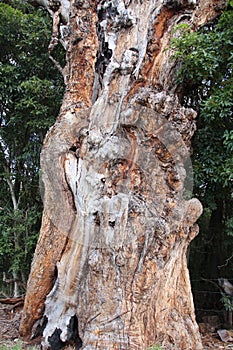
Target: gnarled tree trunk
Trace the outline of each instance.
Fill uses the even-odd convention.
[[[185,182],[191,183],[191,168],[189,160],[190,140],[195,129],[195,112],[182,106],[177,98],[175,78],[176,64],[170,58],[169,42],[175,25],[184,21],[195,28],[215,17],[225,2],[221,1],[202,0],[199,5],[193,0],[164,1],[160,0],[104,0],[100,1],[78,0],[56,2],[39,0],[53,14],[54,24],[50,50],[56,42],[59,28],[67,51],[67,64],[63,71],[66,83],[66,91],[60,114],[54,126],[47,135],[41,156],[42,178],[44,189],[44,212],[42,225],[29,279],[20,332],[25,336],[37,332],[39,325],[43,333],[42,344],[44,349],[50,348],[57,350],[67,343],[75,342],[78,349],[99,349],[103,350],[120,349],[146,349],[157,343],[168,349],[203,349],[195,318],[186,259],[187,246],[199,231],[195,223],[202,211],[201,204],[195,199],[184,199]]]

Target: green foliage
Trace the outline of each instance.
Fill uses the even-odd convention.
[[[232,237],[233,235],[233,217],[230,217],[230,219],[229,217],[227,221],[226,219],[226,225],[225,223],[226,229],[226,233],[229,234],[227,235]]]
[[[233,0],[228,0],[227,2],[227,6],[231,7],[232,9],[233,7]]]
[[[21,350],[22,348],[21,344],[15,344],[15,345],[8,347],[10,346],[0,346],[0,350]]]
[[[29,350],[38,350],[39,348],[39,346],[31,346],[22,342],[23,341],[18,340],[14,340],[14,343],[12,340],[11,342],[9,341],[3,342],[3,344],[0,344],[0,350],[20,350],[25,349],[25,347]]]
[[[51,19],[42,8],[35,9],[28,2],[17,0],[8,0],[7,3],[1,2],[0,7],[0,107],[0,209],[0,273],[9,273],[14,272],[27,275],[29,268],[39,229],[42,206],[39,190],[39,156],[42,142],[47,130],[53,123],[58,112],[63,94],[63,79],[54,64],[50,61],[47,47],[50,41],[51,29]],[[56,52],[58,60],[62,66],[64,62],[64,52],[59,48]]]
[[[174,51],[173,59],[180,61],[177,73],[177,81],[181,84],[180,91],[180,99],[185,106],[194,108],[198,111],[197,128],[193,142],[194,155],[193,160],[195,186],[194,193],[202,202],[205,214],[200,221],[202,237],[193,242],[193,247],[199,251],[203,251],[205,255],[204,260],[208,255],[209,265],[204,263],[209,278],[211,266],[210,256],[212,255],[216,273],[232,274],[229,268],[230,263],[226,267],[225,272],[217,270],[217,263],[222,264],[232,254],[232,241],[229,237],[233,231],[233,215],[232,211],[233,203],[233,74],[233,2],[228,0],[228,5],[221,15],[211,23],[195,32],[186,23],[176,26],[171,44]],[[193,261],[196,269],[197,256]],[[199,256],[198,261],[202,261]]]
[[[25,212],[25,209],[20,209],[16,211],[10,210],[5,212],[5,210],[0,212],[0,233],[1,231],[0,240],[0,267],[2,271],[20,271],[21,269],[26,273],[30,272],[29,271],[31,256],[36,243],[37,238],[38,226],[38,222],[40,218],[40,212],[36,206],[29,208]]]
[[[205,110],[204,116],[207,111],[211,112],[216,109],[216,113],[223,111],[220,117],[224,117],[231,110],[232,104],[232,72],[233,58],[232,49],[233,45],[232,30],[233,18],[231,9],[224,12],[216,23],[212,23],[197,32],[193,31],[187,24],[176,25],[174,37],[170,46],[174,49],[173,59],[179,59],[180,67],[177,76],[178,82],[182,82],[185,91],[184,98],[184,103],[199,107],[202,103]],[[223,105],[224,110],[220,109]],[[210,114],[208,113],[207,120]]]
[[[159,345],[155,345],[151,347],[147,350],[163,350],[163,348]]]
[[[222,294],[222,298],[220,300],[223,304],[226,311],[233,311],[233,303],[232,298],[226,295],[225,293],[220,293]]]

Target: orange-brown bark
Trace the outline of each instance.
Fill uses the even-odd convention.
[[[28,335],[31,331],[32,326],[42,315],[44,311],[44,304],[46,296],[50,291],[54,283],[56,263],[60,260],[67,238],[65,235],[61,235],[46,214],[44,212],[41,230],[42,233],[38,241],[34,259],[32,263],[32,271],[28,285],[28,292],[30,297],[25,299],[24,309],[26,310],[23,315],[21,325],[21,331],[22,335]]]

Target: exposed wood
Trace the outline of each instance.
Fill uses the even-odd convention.
[[[48,2],[40,0],[57,17],[58,10],[69,29],[69,35],[66,39],[67,49],[67,64],[63,71],[65,75],[66,91],[60,114],[55,124],[46,137],[41,155],[42,179],[44,186],[44,211],[42,227],[31,270],[21,325],[21,335],[30,335],[35,322],[43,334],[42,349],[59,349],[68,343],[76,343],[77,348],[87,350],[146,349],[155,344],[161,344],[165,349],[200,350],[202,346],[194,311],[186,258],[187,247],[198,232],[196,221],[201,214],[203,208],[197,199],[184,199],[185,178],[190,177],[190,148],[191,138],[195,130],[195,111],[182,107],[176,94],[175,65],[170,58],[169,42],[175,25],[183,21],[187,22],[194,28],[217,15],[223,6],[222,1],[200,1],[199,5],[194,1],[121,1],[71,1],[67,11],[67,1],[61,1],[59,10]]]

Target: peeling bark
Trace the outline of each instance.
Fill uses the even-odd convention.
[[[208,1],[147,1],[71,1],[68,9],[68,1],[61,1],[58,8],[47,1],[41,1],[57,19],[60,12],[60,28],[65,25],[68,29],[66,38],[67,62],[65,69],[66,92],[60,114],[54,126],[47,135],[41,156],[42,178],[44,189],[44,212],[42,225],[29,279],[21,326],[21,335],[29,335],[36,326],[43,333],[42,348],[58,350],[68,343],[75,343],[78,349],[147,349],[154,344],[160,344],[167,349],[203,349],[195,318],[186,259],[187,246],[199,231],[195,223],[203,210],[197,199],[185,199],[185,185],[191,176],[189,155],[191,138],[195,130],[195,111],[182,107],[176,94],[175,74],[176,66],[170,58],[169,43],[174,25],[186,20],[194,28],[215,17],[224,6],[224,2]]]

